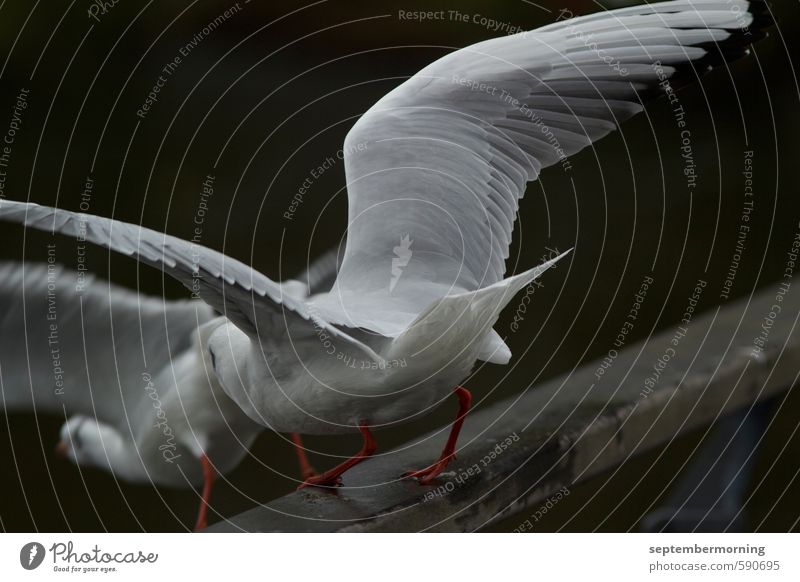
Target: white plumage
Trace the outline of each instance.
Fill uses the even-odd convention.
[[[360,118],[347,136],[344,149],[349,205],[348,237],[339,274],[331,291],[305,299],[287,296],[280,285],[234,259],[204,248],[195,263],[190,243],[151,230],[89,216],[87,239],[159,268],[191,288],[195,271],[199,272],[200,298],[225,316],[209,327],[208,350],[224,392],[255,422],[276,430],[323,434],[362,430],[366,445],[358,457],[308,483],[333,485],[341,472],[375,450],[368,428],[402,422],[440,403],[481,359],[505,364],[511,352],[492,328],[506,302],[562,256],[514,277],[505,278],[505,265],[520,197],[540,172],[593,143],[642,109],[644,100],[658,94],[662,74],[676,87],[710,67],[742,56],[769,22],[764,3],[745,0],[679,0],[609,11],[555,23],[538,30],[482,42],[437,60],[385,96]],[[0,218],[75,236],[80,215],[24,203],[2,202]],[[427,482],[445,466],[452,452],[452,441],[438,463],[415,475]],[[459,391],[464,412],[470,400]]]
[[[0,406],[10,412],[52,413],[65,418],[57,450],[78,465],[108,470],[124,481],[183,487],[196,486],[208,479],[208,469],[200,461],[206,457],[215,473],[225,474],[238,465],[263,427],[249,419],[219,386],[205,342],[220,320],[204,301],[169,301],[133,292],[119,286],[63,268],[57,264],[27,265],[0,262]],[[300,280],[288,280],[280,286],[289,294],[304,298],[310,289],[329,288],[336,271],[335,255],[331,252],[312,264]]]

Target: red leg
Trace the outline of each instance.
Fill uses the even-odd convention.
[[[202,497],[194,530],[196,532],[207,528],[207,512],[209,505],[212,487],[217,475],[216,471],[205,454],[199,458],[203,469],[204,483]]]
[[[306,454],[306,451],[303,445],[302,439],[300,433],[291,433],[291,437],[294,444],[300,467],[302,479],[305,480],[316,475],[316,471],[310,463]]]
[[[471,395],[468,390],[458,385],[454,391],[459,401],[459,408],[458,415],[452,426],[450,434],[440,457],[434,464],[424,469],[405,473],[403,477],[413,477],[417,478],[420,484],[427,485],[441,473],[455,456],[455,448],[462,425],[471,405]]]
[[[376,443],[366,423],[362,422],[359,427],[363,437],[364,441],[362,448],[358,454],[337,466],[321,474],[307,478],[298,488],[299,489],[309,486],[334,487],[341,484],[341,475],[348,470],[373,454],[376,449]]]

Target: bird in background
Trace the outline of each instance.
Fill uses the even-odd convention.
[[[212,486],[217,474],[226,474],[238,465],[263,427],[249,418],[220,388],[206,344],[215,313],[206,303],[196,300],[169,301],[133,291],[60,266],[54,261],[40,264],[0,263],[0,404],[5,411],[55,414],[65,418],[55,452],[77,465],[105,470],[126,482],[184,487],[203,486],[195,529],[205,528]],[[330,252],[313,262],[299,278],[281,284],[284,293],[300,298],[331,286],[336,270],[336,255]],[[291,435],[297,447],[303,479],[313,473],[298,435]]]
[[[543,169],[560,163],[616,129],[623,122],[643,110],[643,102],[685,85],[710,69],[742,57],[772,22],[765,2],[746,0],[677,0],[630,7],[561,20],[536,30],[484,41],[441,57],[383,97],[358,120],[346,137],[344,149],[349,208],[346,240],[335,282],[329,291],[305,297],[292,296],[281,285],[236,259],[159,232],[112,220],[19,202],[0,201],[0,219],[75,237],[81,221],[89,221],[85,239],[162,270],[191,289],[198,282],[200,298],[220,315],[202,326],[204,362],[210,365],[222,391],[253,423],[281,432],[312,434],[362,433],[363,449],[340,465],[305,479],[303,486],[337,487],[343,473],[375,452],[374,431],[417,418],[456,394],[460,408],[441,456],[425,467],[406,471],[403,475],[429,485],[446,467],[455,454],[459,431],[472,402],[470,392],[460,385],[478,361],[507,364],[512,352],[492,326],[513,296],[565,256],[566,252],[517,275],[506,276],[506,264],[520,197]]]

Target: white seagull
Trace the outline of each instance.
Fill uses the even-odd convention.
[[[60,267],[54,260],[46,264],[0,263],[0,408],[15,412],[55,413],[67,419],[61,429],[56,452],[78,465],[104,469],[125,481],[182,487],[204,485],[196,529],[204,529],[212,484],[217,473],[225,474],[239,464],[263,426],[254,422],[220,389],[205,342],[214,326],[215,312],[202,301],[164,301]],[[313,263],[300,279],[283,282],[283,291],[300,298],[331,287],[336,271],[336,253],[328,253]],[[294,435],[304,479],[313,474],[298,436]]]
[[[0,204],[0,218],[76,237],[82,220],[87,222],[86,239],[158,268],[192,288],[222,316],[205,325],[206,348],[223,391],[254,421],[276,431],[321,434],[361,431],[365,442],[358,454],[333,469],[306,479],[305,485],[336,486],[342,473],[375,451],[372,429],[405,421],[441,403],[454,389],[461,406],[442,456],[428,467],[407,474],[427,484],[442,471],[454,454],[459,429],[470,404],[470,393],[459,385],[478,360],[507,364],[512,353],[492,327],[511,298],[564,255],[505,279],[505,265],[520,197],[541,171],[592,144],[643,109],[642,100],[671,91],[709,69],[744,55],[771,22],[764,2],[745,0],[678,0],[613,10],[561,21],[539,29],[482,42],[440,58],[393,90],[366,112],[348,133],[344,147],[349,209],[347,240],[336,282],[330,291],[301,300],[247,265],[209,249],[195,249],[191,243],[141,227],[30,204],[5,201]]]

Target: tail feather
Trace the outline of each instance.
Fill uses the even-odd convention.
[[[511,355],[510,351],[498,334],[492,328],[503,309],[517,293],[568,254],[570,250],[529,270],[478,290],[448,296],[436,302],[420,314],[407,329],[394,339],[389,350],[389,358],[403,357],[410,354],[415,355],[431,349],[442,350],[452,353],[473,348],[478,351],[478,358],[495,363],[507,363]]]

